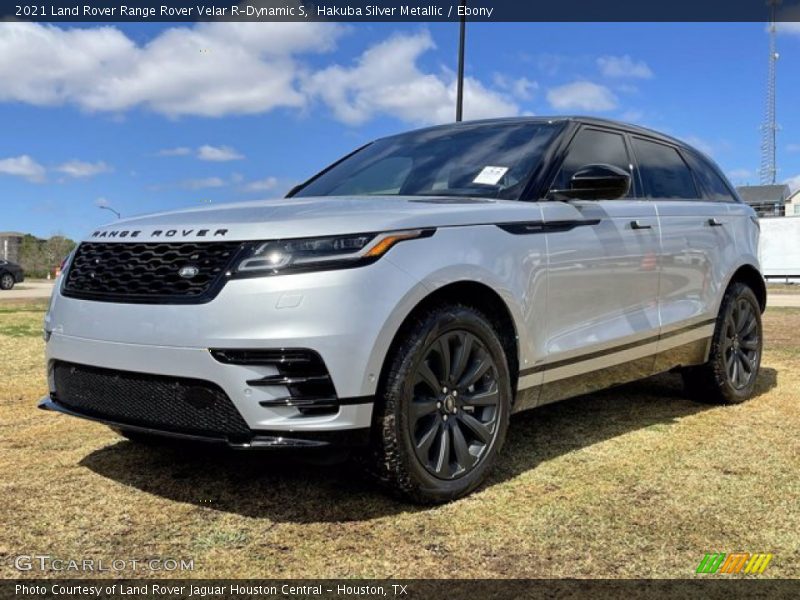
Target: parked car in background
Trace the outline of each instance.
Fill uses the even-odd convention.
[[[44,323],[50,392],[41,407],[104,422],[135,441],[161,436],[216,441],[238,448],[358,446],[378,481],[417,502],[444,502],[467,494],[486,479],[504,442],[511,413],[674,369],[682,371],[688,394],[704,402],[741,403],[753,394],[760,363],[766,290],[757,258],[759,228],[754,210],[742,202],[719,169],[704,155],[678,140],[640,127],[590,118],[521,118],[445,125],[384,138],[364,146],[295,188],[285,200],[215,206],[120,220],[89,233],[67,263]]]
[[[18,265],[9,261],[0,259],[0,290],[11,290],[16,283],[20,283],[24,281],[24,270]]]

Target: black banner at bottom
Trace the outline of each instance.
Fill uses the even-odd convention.
[[[357,599],[371,600],[390,599],[416,600],[421,599],[464,600],[541,598],[554,599],[591,598],[681,598],[766,598],[775,599],[800,597],[800,580],[735,579],[712,576],[678,580],[492,580],[476,579],[406,580],[216,580],[208,579],[186,580],[126,580],[100,579],[0,580],[0,598],[20,600],[40,599],[57,600],[148,600],[152,599],[179,600],[189,599],[204,600],[232,599],[237,600],[278,600],[301,599],[328,600]]]

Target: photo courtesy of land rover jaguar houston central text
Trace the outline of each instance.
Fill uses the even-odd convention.
[[[381,483],[416,502],[444,502],[467,494],[485,480],[502,447],[512,413],[670,370],[681,370],[687,393],[700,401],[732,405],[752,396],[759,370],[766,291],[757,260],[758,220],[710,159],[680,141],[646,129],[610,121],[577,117],[502,119],[446,125],[383,138],[359,148],[294,189],[282,200],[221,205],[129,218],[92,231],[68,259],[44,318],[49,392],[40,407],[105,423],[132,440],[147,441],[163,436],[220,442],[236,448],[352,448]]]

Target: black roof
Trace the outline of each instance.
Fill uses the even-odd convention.
[[[496,118],[449,123],[419,129],[415,131],[428,131],[454,129],[478,126],[487,126],[514,123],[539,123],[544,122],[548,123],[569,122],[612,128],[660,140],[699,152],[697,149],[678,139],[657,131],[644,127],[611,119],[576,115],[570,116],[529,116]]]

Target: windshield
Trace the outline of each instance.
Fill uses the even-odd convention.
[[[378,140],[361,149],[313,179],[296,193],[295,197],[370,195],[452,196],[519,199],[535,166],[541,161],[543,153],[562,125],[543,122],[512,123],[464,125],[450,128],[437,128],[408,133]]]

